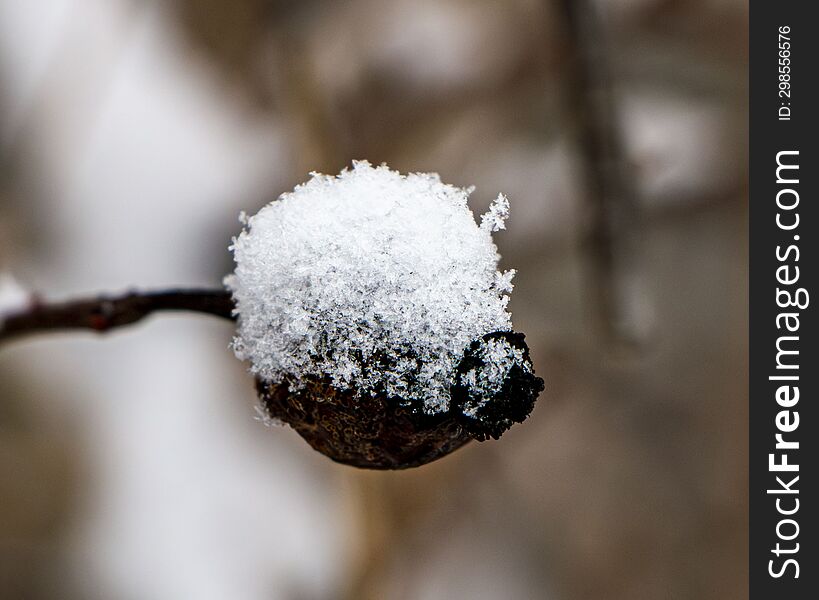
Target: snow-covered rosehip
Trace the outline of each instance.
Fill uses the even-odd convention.
[[[507,306],[514,271],[498,272],[498,253],[491,234],[504,227],[510,204],[501,194],[477,225],[466,201],[471,191],[442,183],[437,174],[402,174],[360,161],[338,176],[316,175],[245,220],[245,228],[232,244],[237,270],[225,280],[236,305],[239,329],[232,345],[238,357],[249,362],[265,411],[273,418],[290,424],[315,448],[338,462],[373,468],[403,468],[427,463],[474,439],[496,438],[529,414],[544,382],[535,376],[522,334],[513,333]]]

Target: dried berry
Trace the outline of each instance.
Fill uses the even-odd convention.
[[[237,357],[249,361],[267,411],[297,429],[314,448],[341,462],[380,469],[420,465],[455,449],[470,439],[495,438],[530,412],[543,383],[535,377],[522,336],[511,333],[511,317],[506,308],[514,271],[498,271],[499,256],[491,234],[505,227],[510,202],[500,194],[478,225],[466,202],[470,191],[442,183],[437,174],[403,174],[360,161],[337,176],[316,175],[245,220],[245,228],[232,244],[237,270],[225,280],[236,304],[238,328],[233,344]]]

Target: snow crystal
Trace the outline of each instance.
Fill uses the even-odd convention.
[[[250,370],[261,379],[299,389],[304,377],[327,378],[335,387],[361,394],[381,394],[430,413],[448,410],[455,369],[471,342],[492,331],[511,331],[511,318],[506,308],[514,271],[498,272],[499,255],[490,233],[503,228],[510,204],[501,194],[478,226],[466,201],[471,190],[444,184],[436,173],[400,174],[384,165],[375,168],[362,160],[336,177],[314,173],[310,179],[245,220],[244,229],[232,244],[237,270],[225,280],[237,304],[238,331],[232,347],[239,358],[250,362]],[[499,385],[485,379],[503,374],[506,349],[491,357],[494,375],[483,375],[477,386]]]
[[[505,222],[508,217],[509,211],[509,201],[505,195],[500,194],[492,204],[489,211],[482,216],[481,228],[493,232],[505,229]]]

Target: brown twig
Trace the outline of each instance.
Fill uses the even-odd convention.
[[[53,331],[85,329],[100,333],[135,323],[157,311],[187,311],[203,313],[234,320],[233,310],[234,305],[229,292],[223,290],[192,289],[188,290],[170,290],[154,292],[142,292],[132,291],[119,296],[102,295],[97,297],[54,303],[32,302],[29,307],[0,318],[0,343],[15,337]]]

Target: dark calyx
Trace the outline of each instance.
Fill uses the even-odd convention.
[[[537,396],[543,388],[543,381],[532,374],[528,351],[522,335],[511,332],[490,333],[471,345],[457,369],[459,375],[484,364],[476,355],[481,343],[495,337],[502,337],[516,348],[523,349],[528,368],[522,365],[513,365],[499,392],[470,416],[463,414],[464,403],[470,400],[466,387],[455,385],[450,389],[453,401],[449,412],[428,415],[421,408],[381,394],[372,395],[351,391],[340,391],[324,380],[309,380],[297,391],[291,392],[287,383],[275,384],[257,380],[256,385],[263,406],[269,415],[290,425],[315,449],[335,461],[357,467],[375,469],[402,469],[420,466],[449,454],[473,439],[481,441],[491,437],[496,439],[515,422],[522,422],[531,412]]]
[[[470,345],[456,371],[456,384],[451,387],[452,409],[456,413],[458,421],[475,440],[483,441],[489,438],[497,439],[516,422],[523,422],[533,410],[536,399],[545,387],[542,379],[534,375],[527,345],[524,334],[508,331],[490,333]],[[481,346],[493,339],[505,340],[511,347],[522,351],[523,361],[516,362],[512,365],[499,390],[488,398],[474,398],[466,385],[462,384],[462,377],[472,370],[479,371],[487,366],[480,357]],[[472,403],[480,404],[471,415],[464,412],[464,407]]]

